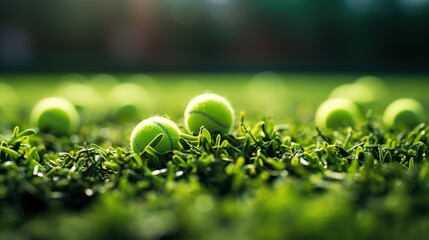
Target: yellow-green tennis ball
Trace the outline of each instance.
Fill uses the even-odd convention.
[[[89,78],[90,81],[87,83],[96,89],[101,92],[105,92],[107,91],[114,86],[118,84],[119,84],[119,82],[117,78],[111,75],[107,74],[97,74]]]
[[[350,100],[354,102],[364,112],[372,106],[373,106],[376,101],[376,93],[377,89],[370,88],[372,86],[361,84],[354,83],[352,84],[344,84],[339,86],[332,91],[329,97],[332,98],[345,98]]]
[[[387,92],[387,88],[384,82],[379,78],[372,76],[365,76],[360,78],[351,84],[344,84],[339,86],[332,91],[329,98],[345,98],[349,99],[358,105],[364,112],[369,109],[376,107],[386,99],[388,95]]]
[[[388,97],[388,88],[385,82],[381,79],[377,77],[373,76],[364,76],[356,80],[354,84],[358,90],[356,92],[357,96],[354,96],[354,99],[357,104],[362,106],[368,108],[372,107],[384,102]]]
[[[184,119],[187,130],[193,133],[198,133],[201,127],[204,126],[209,132],[219,131],[222,133],[228,133],[231,129],[233,125],[234,119],[234,111],[232,107],[228,101],[224,98],[215,94],[202,94],[192,99],[189,103],[185,111],[185,119]]]
[[[132,121],[137,119],[141,119],[145,115],[150,115],[153,107],[154,103],[151,96],[148,91],[141,86],[137,84],[131,83],[123,83],[117,85],[109,91],[107,97],[107,101],[111,109],[113,115],[117,120],[126,121]]]
[[[316,126],[323,128],[330,128],[332,129],[349,126],[353,126],[358,118],[360,118],[360,111],[358,107],[355,103],[350,100],[341,98],[333,98],[327,100],[320,105],[316,112],[315,118]]]
[[[36,104],[31,113],[30,118],[31,124],[38,127],[40,131],[53,134],[58,136],[70,134],[76,131],[78,127],[80,120],[78,113],[75,107],[68,101],[61,98],[53,97],[51,98],[47,98],[42,100]]]
[[[332,90],[329,96],[329,98],[348,98],[352,90],[353,84],[347,83],[348,84],[343,84],[338,86]]]
[[[134,129],[130,137],[130,145],[133,152],[138,154],[142,153],[145,149],[159,134],[163,134],[161,141],[153,148],[160,153],[164,153],[173,150],[179,149],[178,139],[180,135],[180,131],[176,124],[172,121],[163,117],[155,116],[144,120],[139,123]]]
[[[383,117],[383,121],[386,126],[390,128],[401,127],[414,127],[424,121],[426,116],[425,110],[423,106],[417,101],[413,99],[407,98],[402,98],[395,101],[388,105],[384,113]]]
[[[106,114],[106,108],[105,103],[101,96],[98,93],[98,92],[88,85],[79,83],[72,82],[68,82],[63,84],[60,88],[57,95],[71,102],[76,108],[81,115],[83,119],[92,119],[96,118],[98,119],[103,118]]]

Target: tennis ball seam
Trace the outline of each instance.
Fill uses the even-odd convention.
[[[173,149],[173,144],[172,139],[170,134],[166,128],[160,124],[156,122],[150,121],[154,124],[161,128],[164,132],[168,138],[170,146],[170,150]]]
[[[157,126],[162,129],[164,133],[167,137],[169,141],[170,146],[170,150],[174,148],[173,147],[172,138],[170,134],[165,127],[164,127],[160,124],[156,122],[152,121],[149,122]],[[136,145],[139,151],[139,152],[143,152],[143,151],[140,146],[136,140],[137,139],[133,139],[134,144]]]
[[[208,114],[204,112],[200,111],[192,111],[188,113],[190,114],[188,115],[195,114],[200,115],[205,117],[207,118],[219,126],[223,128],[228,130],[230,127],[218,121]]]
[[[138,148],[139,152],[140,153],[144,152],[143,151],[138,143],[134,137],[133,141],[134,145]]]

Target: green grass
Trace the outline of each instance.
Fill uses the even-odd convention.
[[[155,111],[145,114],[168,114],[183,129],[183,112],[188,101],[197,94],[208,91],[226,96],[235,108],[237,118],[233,133],[224,135],[212,134],[203,129],[197,137],[184,133],[180,141],[183,150],[160,154],[150,150],[139,156],[130,152],[128,144],[129,134],[137,123],[132,121],[119,122],[109,115],[103,118],[86,118],[77,134],[61,138],[36,132],[28,123],[28,114],[37,99],[55,94],[58,76],[4,76],[17,90],[19,102],[10,103],[1,120],[0,173],[0,239],[258,239],[423,239],[429,237],[429,194],[428,127],[424,123],[412,129],[388,130],[380,123],[383,108],[392,100],[399,97],[414,97],[428,107],[429,99],[425,92],[423,77],[406,77],[382,76],[387,80],[390,94],[385,101],[374,107],[372,114],[360,120],[355,127],[335,130],[319,130],[313,124],[314,110],[338,84],[354,81],[355,76],[301,75],[283,75],[284,83],[273,80],[250,85],[248,81],[252,75],[154,75],[154,80],[141,82],[152,93],[156,104]],[[104,96],[109,86],[99,85],[100,95]],[[122,82],[130,76],[117,76]]]

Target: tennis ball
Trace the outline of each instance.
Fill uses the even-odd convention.
[[[360,111],[356,104],[350,100],[342,98],[333,98],[327,100],[320,105],[316,112],[315,119],[316,125],[321,128],[331,128],[331,129],[348,126],[351,126],[355,124],[357,118],[360,118]]]
[[[395,101],[388,105],[384,113],[383,117],[383,121],[386,126],[390,128],[397,127],[414,127],[420,123],[424,121],[426,116],[424,107],[417,101],[413,99],[407,98],[402,98]]]
[[[353,100],[359,105],[367,109],[383,102],[387,99],[389,95],[388,92],[388,88],[385,82],[381,79],[377,77],[373,76],[363,76],[355,81],[354,85],[357,89]]]
[[[119,82],[117,78],[111,75],[107,74],[97,74],[90,77],[89,78],[90,81],[87,83],[90,85],[101,92],[105,92],[107,91],[114,86],[118,84],[119,84]]]
[[[329,96],[329,98],[349,98],[352,91],[353,85],[354,84],[348,83],[347,84],[343,84],[336,87],[332,90]]]
[[[163,117],[155,116],[144,120],[139,123],[134,129],[131,134],[130,138],[130,142],[131,150],[135,153],[139,154],[143,152],[148,145],[160,134],[164,134],[161,140],[154,148],[157,152],[164,153],[168,151],[175,150],[179,149],[178,139],[180,135],[180,131],[176,124],[170,120]]]
[[[139,85],[132,83],[123,83],[116,86],[110,90],[107,96],[107,100],[113,115],[117,120],[124,121],[131,121],[139,119],[144,115],[148,115],[152,111],[153,101],[151,96],[148,91]]]
[[[58,136],[62,135],[66,135],[72,133],[76,131],[78,127],[80,119],[77,111],[75,107],[68,101],[64,99],[55,97],[46,98],[37,103],[33,109],[30,116],[30,120],[31,124],[38,127],[41,132],[51,133]]]
[[[378,104],[386,99],[388,95],[387,87],[385,83],[379,78],[372,76],[365,76],[358,79],[352,84],[344,84],[339,86],[332,91],[329,97],[332,98],[345,98],[349,99],[358,105],[361,110],[365,111],[371,108],[377,107],[377,103]]]
[[[198,133],[201,127],[204,126],[208,131],[213,132],[217,130],[223,133],[228,133],[231,129],[233,125],[234,119],[234,111],[229,102],[224,98],[215,94],[202,94],[192,99],[187,106],[185,112],[185,125],[188,130],[193,133]]]
[[[74,82],[67,82],[61,85],[58,91],[58,96],[59,96],[71,102],[76,108],[80,114],[82,118],[86,120],[95,118],[99,119],[103,118],[106,114],[106,110],[105,103],[101,96],[91,87],[85,84],[78,83]]]

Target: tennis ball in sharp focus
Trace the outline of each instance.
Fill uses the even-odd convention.
[[[321,104],[317,110],[315,117],[315,121],[317,126],[321,128],[329,128],[333,129],[341,127],[352,126],[356,123],[356,119],[360,118],[360,111],[358,107],[355,103],[350,100],[341,98],[333,98],[327,100]]]
[[[231,129],[233,125],[234,119],[234,111],[232,107],[228,101],[224,98],[215,94],[202,94],[192,99],[189,103],[185,111],[185,125],[188,130],[193,133],[198,133],[201,127],[204,126],[208,131],[213,132],[217,130],[223,133],[228,133]]]
[[[414,127],[423,122],[426,116],[424,107],[417,101],[413,99],[407,98],[403,98],[394,101],[387,107],[384,113],[383,117],[383,121],[386,126],[390,128],[399,127]]]
[[[134,129],[130,137],[130,142],[131,150],[135,153],[141,154],[145,149],[159,134],[163,134],[163,138],[161,140],[154,148],[157,152],[164,153],[171,150],[175,150],[179,149],[178,139],[180,135],[180,131],[176,124],[170,120],[163,117],[155,116],[144,120],[139,123]]]
[[[78,127],[80,120],[78,113],[75,107],[68,101],[64,99],[55,97],[46,98],[37,103],[33,109],[30,116],[30,120],[33,125],[38,127],[41,132],[50,133],[56,135],[65,135],[70,134],[76,131]]]

